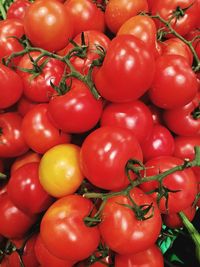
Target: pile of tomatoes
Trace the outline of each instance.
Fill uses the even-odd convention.
[[[63,267],[80,266],[153,267],[176,266],[165,257],[164,252],[159,245],[166,234],[163,229],[173,229],[187,233],[182,215],[188,223],[199,215],[200,175],[200,91],[200,0],[111,0],[107,1],[99,0],[19,0],[11,1],[6,9],[4,0],[0,4],[1,17],[0,24],[0,203],[0,266],[5,267]],[[195,245],[200,251],[200,243]]]

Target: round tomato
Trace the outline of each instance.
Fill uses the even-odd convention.
[[[55,256],[63,260],[78,261],[85,259],[91,255],[96,249],[100,241],[100,235],[99,230],[97,226],[92,227],[88,227],[84,222],[84,218],[90,214],[93,209],[93,203],[89,200],[79,195],[68,195],[58,200],[47,210],[42,219],[40,229],[40,234],[46,248]]]
[[[14,0],[16,1],[12,2],[7,11],[7,19],[15,18],[17,19],[21,19],[23,20],[25,13],[26,9],[31,5],[30,1],[26,0]]]
[[[30,100],[23,95],[22,96],[18,101],[17,104],[17,111],[23,118],[27,112],[33,107],[39,103],[35,102],[34,102]]]
[[[73,34],[73,26],[70,15],[65,9],[63,4],[58,1],[54,0],[39,0],[32,3],[26,10],[24,18],[24,27],[26,36],[28,37],[33,45],[51,51],[56,51],[61,49],[65,47],[69,41]]]
[[[53,147],[46,152],[42,157],[39,167],[39,176],[40,182],[46,192],[55,197],[59,198],[64,196],[75,192],[81,184],[84,178],[82,173],[80,169],[80,162],[79,164],[80,156],[80,147],[76,145],[72,144],[62,144]]]

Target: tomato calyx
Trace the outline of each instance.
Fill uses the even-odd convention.
[[[200,118],[200,102],[199,105],[193,110],[191,114],[194,119],[197,120]]]
[[[192,7],[193,5],[193,3],[191,4],[187,7],[186,8],[182,8],[179,6],[177,7],[175,11],[172,12],[173,16],[172,14],[172,18],[176,17],[174,18],[178,19],[182,17],[184,17],[186,11]],[[171,21],[171,18],[170,19]]]

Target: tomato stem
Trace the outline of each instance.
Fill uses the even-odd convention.
[[[7,15],[6,16],[6,11],[1,1],[0,4],[0,10],[1,16],[3,19],[4,21],[6,19]]]

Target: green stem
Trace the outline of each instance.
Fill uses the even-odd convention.
[[[0,172],[0,180],[3,180],[7,178],[8,177],[4,174]]]
[[[7,15],[6,16],[6,11],[1,1],[0,4],[0,9],[1,15],[4,21],[6,19]]]
[[[197,260],[199,261],[200,264],[200,235],[199,233],[194,226],[188,219],[183,212],[179,212],[179,216],[180,216],[185,227],[189,233],[191,237],[194,242],[195,246]]]

